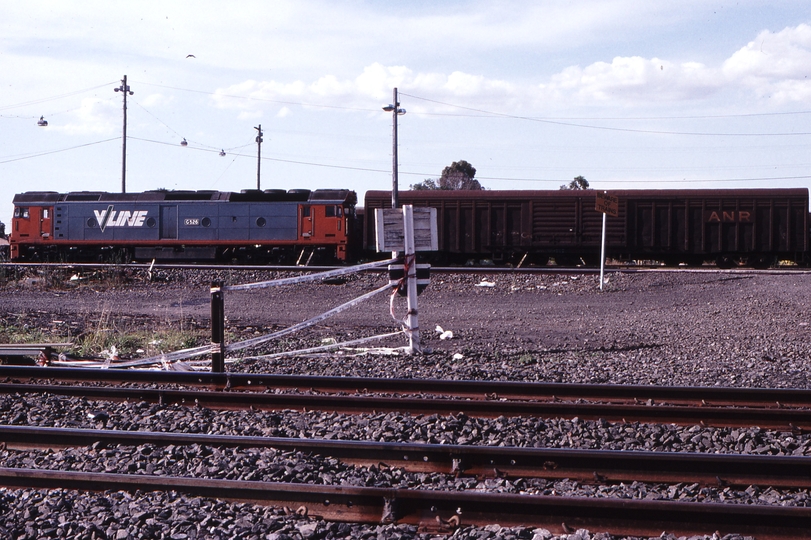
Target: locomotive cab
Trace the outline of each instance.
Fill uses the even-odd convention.
[[[11,233],[9,238],[11,259],[16,259],[20,257],[21,246],[44,244],[49,242],[53,233],[53,206],[20,205],[15,206],[11,224]]]
[[[299,206],[299,241],[302,245],[325,246],[335,246],[335,257],[340,261],[345,261],[347,257],[347,246],[349,239],[350,222],[356,201],[354,192],[346,190],[316,190],[311,195],[308,201]]]

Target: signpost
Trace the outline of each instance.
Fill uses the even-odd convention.
[[[419,333],[417,300],[418,284],[416,257],[416,251],[434,251],[438,249],[437,221],[437,210],[433,208],[415,208],[411,205],[405,205],[401,208],[387,209],[379,209],[375,210],[376,226],[376,243],[378,251],[404,252],[404,267],[407,302],[406,330],[409,337],[409,351],[413,354],[422,352]]]
[[[618,217],[619,201],[618,197],[610,195],[606,192],[597,192],[596,197],[595,210],[603,213],[602,224],[601,256],[600,259],[600,290],[603,290],[604,278],[605,254],[606,236],[607,216]]]

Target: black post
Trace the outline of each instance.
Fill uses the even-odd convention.
[[[225,353],[224,338],[225,334],[224,327],[224,298],[222,288],[222,282],[214,281],[211,285],[211,323],[212,365],[211,369],[212,373],[222,373],[226,371],[224,365]]]

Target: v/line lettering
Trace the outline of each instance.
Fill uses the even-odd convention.
[[[112,204],[105,210],[94,210],[95,217],[102,232],[108,227],[139,227],[143,226],[148,213],[148,210],[124,211],[115,211]]]

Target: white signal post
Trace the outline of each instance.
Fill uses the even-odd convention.
[[[417,267],[416,260],[413,209],[413,205],[403,205],[403,212],[404,236],[404,261],[407,272],[406,276],[407,290],[407,312],[406,325],[408,329],[409,341],[409,347],[411,354],[418,354],[422,353],[420,338],[418,319],[417,296]]]
[[[618,197],[610,195],[606,192],[601,193],[597,191],[596,195],[595,210],[603,214],[602,219],[601,251],[600,262],[600,290],[603,291],[604,279],[605,256],[606,244],[606,239],[607,217],[609,214],[613,217],[617,217],[619,204]]]
[[[409,345],[408,349],[411,354],[422,354],[418,321],[417,297],[418,289],[416,251],[436,251],[438,247],[437,222],[437,210],[433,208],[415,208],[411,205],[405,205],[397,209],[376,209],[374,213],[376,226],[376,244],[378,252],[404,252],[404,277],[408,311],[405,320],[406,331],[409,337]],[[427,280],[422,285],[427,285]]]

